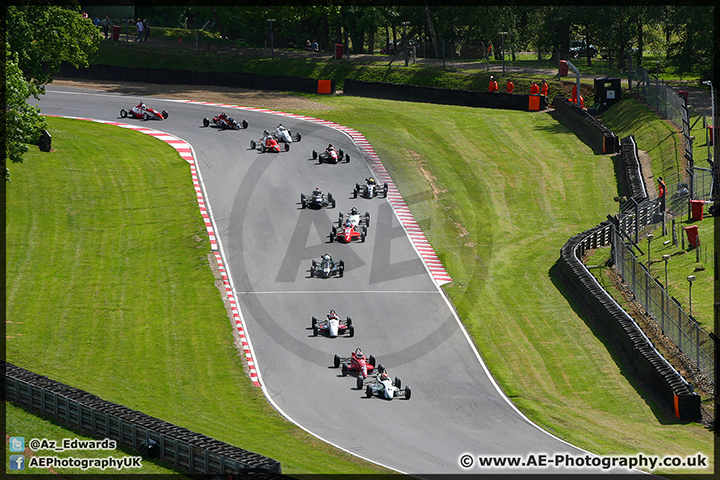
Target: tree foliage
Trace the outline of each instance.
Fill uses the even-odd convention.
[[[22,162],[22,156],[28,149],[27,144],[34,142],[45,125],[38,108],[30,105],[27,101],[31,96],[37,99],[44,93],[44,85],[52,81],[52,76],[58,72],[62,62],[68,62],[78,67],[88,65],[90,56],[97,50],[101,35],[90,19],[83,19],[78,8],[50,5],[11,5],[6,8],[6,41],[5,45],[6,105],[4,120],[6,133],[5,142],[5,157],[1,167],[9,180],[8,162]]]

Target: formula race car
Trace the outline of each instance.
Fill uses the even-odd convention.
[[[343,149],[335,150],[330,143],[325,151],[319,153],[315,150],[313,150],[312,155],[313,160],[318,159],[320,163],[330,163],[335,164],[340,162],[344,160],[347,164],[350,160],[349,154],[344,154]]]
[[[356,183],[355,188],[352,193],[353,197],[357,199],[358,195],[367,198],[372,198],[378,195],[382,195],[386,199],[388,192],[388,183],[384,183],[382,187],[379,186],[373,177],[370,177],[365,179],[365,184]]]
[[[301,208],[314,208],[318,209],[324,207],[328,207],[333,208],[336,206],[336,202],[331,193],[329,193],[326,195],[321,192],[317,187],[312,193],[307,196],[302,192],[300,196],[301,202]]]
[[[375,371],[376,361],[374,356],[365,357],[361,349],[357,348],[354,352],[352,352],[350,357],[342,357],[335,355],[333,364],[335,368],[340,368],[343,376],[350,374],[357,375],[358,379],[357,384],[359,389],[362,388],[365,379]],[[381,364],[377,366],[377,371],[384,371],[384,367]]]
[[[250,141],[250,148],[254,150],[260,150],[261,153],[270,152],[275,153],[279,153],[283,149],[273,135],[266,130],[263,134],[263,137],[257,143],[253,140]],[[284,151],[289,151],[290,147],[290,143],[284,143]]]
[[[329,253],[326,253],[318,260],[313,259],[311,264],[310,275],[312,277],[321,277],[328,278],[336,274],[340,277],[343,277],[344,273],[344,261],[342,260],[335,262]]]
[[[278,124],[274,133],[273,132],[273,136],[278,142],[283,143],[287,143],[300,142],[302,137],[300,133],[292,134],[290,130],[289,130],[281,124]]]
[[[228,129],[237,130],[242,129],[246,129],[248,126],[248,122],[245,120],[239,123],[233,117],[229,117],[223,112],[216,116],[211,119],[207,118],[203,118],[203,126],[206,127],[212,125],[223,130]]]
[[[370,216],[369,212],[365,212],[365,214],[361,215],[356,207],[352,207],[352,208],[349,214],[345,214],[342,212],[339,213],[338,220],[338,226],[342,226],[349,220],[353,226],[361,226],[370,227]]]
[[[359,240],[364,243],[367,235],[367,227],[354,225],[348,219],[344,224],[342,223],[338,226],[333,226],[330,236],[330,242],[341,241],[345,243],[349,243],[354,240]]]
[[[154,109],[148,107],[142,102],[129,110],[121,109],[120,114],[121,118],[125,118],[127,117],[146,120],[162,120],[168,118],[168,112],[164,110],[160,112]]]
[[[369,398],[375,395],[384,399],[391,400],[396,397],[403,396],[408,401],[411,397],[412,392],[409,386],[402,388],[401,377],[395,377],[395,379],[391,380],[386,370],[379,374],[375,380],[368,383],[365,387],[366,398]]]
[[[319,321],[316,317],[312,316],[312,325],[313,335],[316,336],[320,333],[323,333],[332,338],[338,337],[336,336],[348,333],[349,337],[354,337],[354,329],[351,318],[347,317],[345,321],[340,320],[340,319],[333,309],[327,316],[327,319]]]

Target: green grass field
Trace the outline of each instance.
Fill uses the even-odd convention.
[[[168,146],[139,134],[101,125],[50,118],[56,152],[50,155],[32,150],[24,164],[13,167],[13,181],[8,190],[8,325],[7,358],[11,362],[154,416],[282,461],[284,473],[365,473],[377,471],[314,440],[277,416],[243,373],[227,317],[207,263],[208,247],[186,164]],[[706,454],[712,458],[712,433],[700,425],[677,422],[662,412],[633,382],[610,349],[577,314],[557,278],[559,250],[569,237],[595,225],[618,208],[611,198],[618,192],[611,157],[595,154],[548,114],[429,105],[344,97],[316,97],[334,110],[293,112],[320,117],[357,129],[370,140],[455,282],[445,288],[494,376],[516,405],[535,422],[565,440],[598,454]],[[139,162],[130,151],[121,155],[105,145],[133,144],[132,151],[154,149],[153,160]]]

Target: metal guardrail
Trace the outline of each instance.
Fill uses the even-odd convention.
[[[233,475],[243,474],[264,475],[277,479],[281,473],[280,462],[149,416],[143,413],[102,399],[89,393],[69,386],[3,361],[5,372],[5,399],[13,403],[72,428],[87,432],[97,438],[109,438],[148,457],[161,459],[189,473]]]

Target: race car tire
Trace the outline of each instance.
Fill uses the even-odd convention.
[[[358,194],[358,190],[357,189],[352,192],[353,198],[357,198]]]
[[[347,154],[345,156],[345,162],[348,163],[350,162],[350,156],[351,155]]]
[[[364,383],[363,378],[360,376],[358,376],[356,380],[356,386],[358,390],[362,390]]]
[[[350,326],[348,327],[349,337],[354,337],[354,326]]]
[[[331,208],[335,208],[336,206],[336,201],[335,199],[331,197],[330,199],[331,207]]]
[[[344,155],[343,149],[339,149],[338,152],[338,159],[342,159],[342,158]]]
[[[365,392],[366,398],[371,398],[373,395],[373,391],[371,386],[369,385],[366,386],[366,390]]]
[[[352,324],[352,318],[348,316],[346,319],[346,324],[349,326],[353,325]]]
[[[314,327],[318,324],[318,320],[317,317],[313,316],[311,321],[311,325]]]
[[[302,192],[300,197],[301,199],[301,208],[304,209],[307,207],[307,203],[305,194],[303,193]]]
[[[385,198],[387,198],[389,187],[387,183],[384,183],[383,196]]]
[[[396,376],[395,379],[395,386],[399,389],[403,388],[402,387],[402,383],[401,378]]]
[[[208,127],[210,122],[208,118],[203,118],[203,125],[204,127]]]
[[[335,238],[335,234],[334,229],[329,236],[330,238],[330,243],[333,243]]]
[[[242,127],[243,129],[247,129],[249,124],[248,123],[246,120],[243,120],[242,123]]]
[[[302,137],[300,133],[297,133],[294,138],[293,141],[298,142],[300,142]]]
[[[125,109],[121,109],[120,112],[121,119],[122,118],[126,118],[127,116],[127,111]]]
[[[374,368],[376,364],[376,360],[374,355],[370,355],[369,358],[369,362]]]
[[[340,366],[340,359],[339,355],[336,354],[335,353],[333,362],[334,368],[339,368]]]
[[[342,362],[341,369],[342,376],[347,376],[348,374],[348,368],[347,364],[343,363]]]
[[[340,260],[339,265],[339,277],[341,277],[341,279],[344,275],[344,261],[342,260]]]
[[[361,243],[364,243],[366,239],[366,233],[364,232],[362,232],[360,238]]]
[[[412,391],[410,387],[408,386],[407,388],[406,386],[404,390],[405,394],[405,399],[408,400],[411,398]]]
[[[250,148],[254,150],[256,149],[256,142],[253,140],[251,140],[250,143]]]
[[[314,325],[312,329],[313,331],[313,336],[315,336],[315,338],[318,334],[318,328],[316,324],[315,327]]]
[[[261,153],[265,153],[266,149],[265,144],[263,143],[261,143],[260,147]]]
[[[145,121],[149,120],[149,115],[147,113],[143,113],[142,118]]]
[[[290,150],[290,144],[288,143],[286,143],[284,149],[286,152]]]
[[[310,270],[310,274],[311,278],[315,276],[315,266],[313,265]]]
[[[166,111],[164,109],[161,113],[162,117],[165,119],[167,119],[169,115],[170,114]]]
[[[313,150],[312,153],[312,159],[314,160],[318,158],[318,154],[316,150]],[[322,161],[319,162],[322,163]]]
[[[370,216],[369,212],[366,211],[365,214],[366,220],[366,226],[369,227],[370,225]]]
[[[227,124],[225,122],[221,122],[220,125],[221,130],[225,130],[227,128]]]

